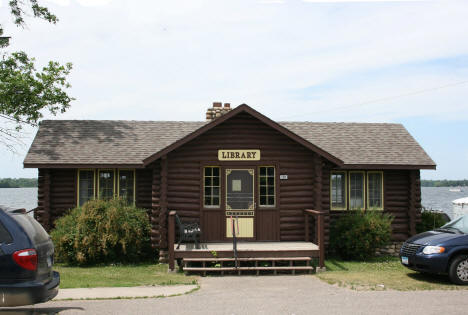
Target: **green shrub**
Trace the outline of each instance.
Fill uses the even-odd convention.
[[[387,245],[389,243],[391,234],[391,223],[393,219],[390,215],[375,211],[369,211],[365,212],[357,211],[352,211],[337,219],[331,226],[330,243],[330,250],[342,258],[349,260],[361,260],[369,258],[374,255],[377,248]]]
[[[421,214],[421,222],[416,225],[416,229],[417,233],[421,233],[427,231],[434,230],[432,229],[438,228],[447,223],[447,221],[444,214],[435,212],[427,211],[423,211]]]
[[[55,246],[55,256],[57,261],[73,265],[83,265],[117,263],[133,263],[150,260],[152,253],[150,243],[150,225],[146,211],[127,204],[124,200],[118,199],[114,200],[92,200],[80,207],[73,209],[66,215],[55,221],[55,229],[50,233]]]

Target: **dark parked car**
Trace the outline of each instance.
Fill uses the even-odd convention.
[[[27,305],[44,302],[53,298],[57,295],[60,281],[59,273],[52,271],[53,261],[54,247],[50,237],[40,224],[23,209],[13,209],[0,206],[0,306],[12,306]]]
[[[400,255],[401,263],[410,269],[426,273],[443,274],[448,274],[452,282],[464,285],[468,285],[468,214],[450,222],[437,229],[416,235],[406,241],[403,245],[400,251]]]

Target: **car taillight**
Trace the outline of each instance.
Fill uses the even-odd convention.
[[[13,256],[13,260],[20,266],[25,269],[30,270],[36,270],[37,268],[37,253],[35,249],[24,249],[26,250],[22,250],[14,252]]]

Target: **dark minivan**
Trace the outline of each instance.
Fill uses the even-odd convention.
[[[14,209],[0,206],[0,306],[12,306],[27,305],[45,302],[53,298],[57,295],[60,281],[60,275],[52,270],[53,263],[54,247],[50,237],[40,224],[23,209]]]
[[[440,228],[413,236],[404,243],[400,251],[400,258],[403,265],[413,270],[427,273],[442,274],[448,274],[452,282],[464,285],[468,285],[468,215],[464,215],[444,225]]]

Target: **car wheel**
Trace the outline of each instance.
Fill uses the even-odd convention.
[[[449,274],[451,281],[457,284],[464,285],[468,285],[468,255],[459,255],[453,259],[450,265]]]

